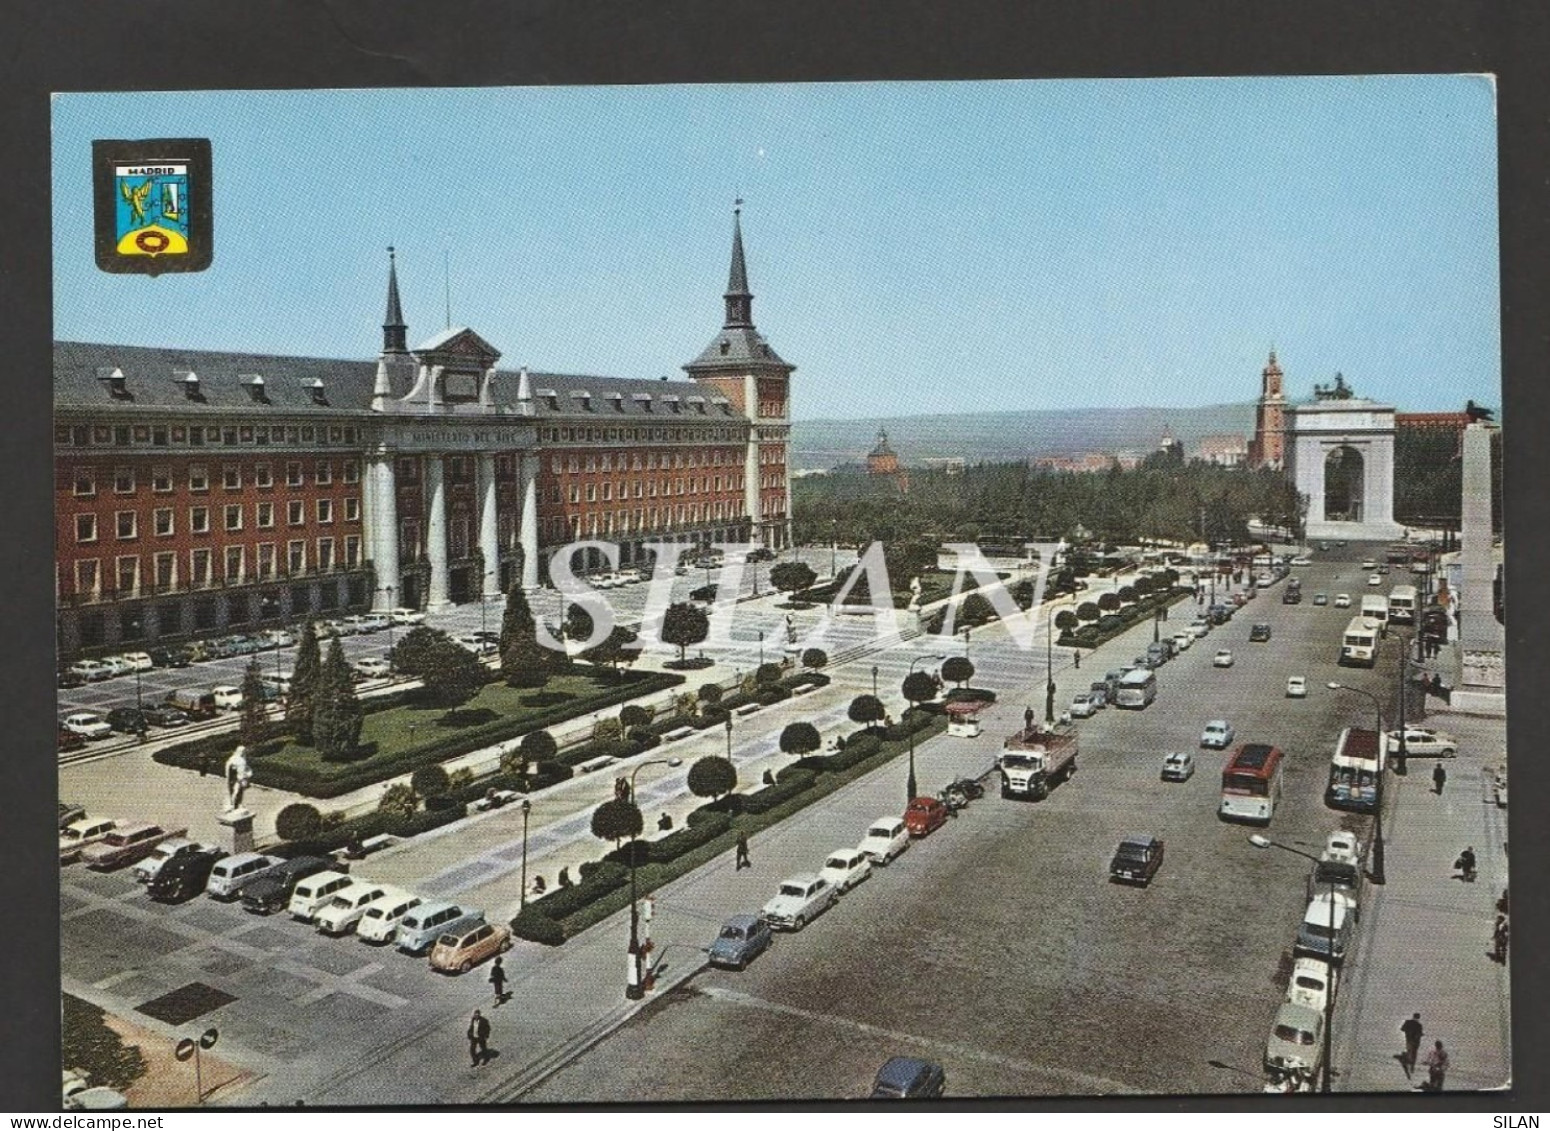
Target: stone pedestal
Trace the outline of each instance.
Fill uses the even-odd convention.
[[[244,808],[239,808],[221,813],[216,820],[226,830],[224,847],[233,855],[255,851],[255,840],[253,831],[254,813]]]

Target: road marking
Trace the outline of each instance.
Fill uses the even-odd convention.
[[[142,974],[141,969],[127,969],[93,983],[93,988],[99,990],[105,990],[115,987],[120,983]]]
[[[989,1052],[959,1043],[940,1040],[902,1031],[892,1030],[844,1017],[777,1003],[733,990],[709,985],[698,987],[698,991],[714,1000],[837,1026],[894,1041],[906,1041],[933,1051],[949,1053],[960,1059],[972,1059],[1047,1078],[1061,1087],[1063,1091],[1091,1094],[1141,1094],[1141,1089],[1105,1077],[1053,1068],[1017,1058]]]
[[[328,975],[311,967],[289,962],[279,962],[274,968],[320,984],[293,1000],[296,1005],[309,1005],[337,993],[345,993],[390,1008],[399,1008],[408,1004],[407,999],[359,983],[363,979],[381,971],[384,967],[378,963],[370,963],[344,975]]]

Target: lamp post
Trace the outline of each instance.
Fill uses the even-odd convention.
[[[759,650],[759,666],[762,668],[764,664],[764,647],[765,631],[761,628],[758,632]]]
[[[1408,774],[1407,760],[1406,725],[1407,671],[1409,659],[1409,640],[1401,637],[1399,645],[1400,662],[1399,667],[1398,700],[1398,729],[1399,735],[1395,757],[1394,773],[1400,777]]]
[[[519,908],[525,908],[527,893],[527,860],[528,826],[532,805],[530,798],[524,798],[521,807],[523,822],[522,856],[521,877],[522,884]]]
[[[1053,678],[1053,619],[1054,611],[1052,607],[1047,611],[1046,624],[1046,642],[1047,646],[1046,665],[1046,700],[1045,721],[1047,725],[1054,723],[1054,703],[1056,688]]]
[[[628,975],[626,987],[626,998],[637,1000],[643,997],[645,992],[641,968],[643,953],[640,945],[638,904],[636,882],[636,836],[632,836],[630,852],[630,937],[628,949]],[[635,779],[641,769],[647,766],[660,764],[675,767],[682,764],[682,760],[677,758],[647,760],[637,765],[630,775],[629,803],[634,804],[635,792]]]
[[[872,685],[874,698],[878,698],[878,682],[879,668],[875,664],[871,669]]]
[[[1335,886],[1332,875],[1329,881],[1329,951],[1326,966],[1323,1037],[1322,1077],[1321,1092],[1330,1093],[1333,987],[1333,979],[1330,975],[1334,965],[1335,912]],[[1317,865],[1320,860],[1311,854],[1270,839],[1257,833],[1249,837],[1250,843],[1258,848],[1276,848],[1312,861]]]
[[[1384,801],[1383,772],[1384,759],[1383,754],[1385,744],[1380,703],[1376,695],[1359,688],[1332,681],[1327,684],[1330,689],[1349,691],[1371,700],[1374,706],[1379,757],[1376,779],[1374,842],[1371,860],[1370,878],[1372,883],[1380,885],[1386,882],[1384,862],[1384,844],[1382,818]]]
[[[487,639],[488,632],[487,623],[487,613],[488,597],[483,583],[495,575],[495,570],[484,572],[481,582],[480,598],[481,612],[481,644]]]
[[[733,722],[730,712],[725,721],[725,730],[727,750],[727,760],[732,762],[732,750]]]
[[[964,643],[964,658],[969,660],[969,650],[971,627],[966,625],[962,631]]]
[[[141,671],[137,662],[134,669],[136,692],[136,711],[143,711]],[[141,622],[137,616],[130,621],[128,627],[136,640],[140,639]],[[142,728],[140,732],[143,738],[143,716],[138,725]]]
[[[837,577],[837,520],[831,520],[831,578]]]
[[[915,747],[914,730],[912,726],[909,730],[909,768],[907,784],[907,806],[917,795],[917,782],[915,764]],[[934,660],[939,662],[946,658],[942,655],[918,656],[911,661],[908,674],[913,675],[915,670],[915,665],[923,660]]]

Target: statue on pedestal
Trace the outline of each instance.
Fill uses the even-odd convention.
[[[920,606],[920,599],[922,588],[921,582],[918,575],[911,580],[909,588],[911,595],[911,599],[909,605],[910,609],[918,610]]]
[[[245,746],[239,744],[225,764],[225,777],[228,794],[227,812],[233,812],[240,809],[243,794],[252,777],[252,770],[247,760]]]

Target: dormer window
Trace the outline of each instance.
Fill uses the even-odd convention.
[[[719,348],[721,355],[725,356],[729,353],[730,347],[730,342],[726,339],[721,339],[719,343]]]
[[[615,392],[609,395],[615,411],[623,413],[624,409],[624,398],[622,393]]]
[[[632,395],[632,400],[639,406],[642,412],[648,413],[652,412],[652,395],[648,393],[637,393]]]
[[[256,374],[239,375],[239,383],[246,388],[253,402],[264,404],[270,403],[267,396],[265,381],[262,375]]]
[[[179,371],[174,375],[180,378],[183,384],[185,397],[190,400],[201,401],[205,400],[201,387],[201,383],[197,374],[191,371]]]
[[[312,403],[320,405],[328,405],[328,401],[326,395],[324,382],[320,378],[316,378],[308,384],[311,395]]]
[[[536,391],[536,396],[543,399],[546,403],[547,409],[551,411],[558,411],[559,405],[559,396],[556,390],[552,389],[540,389]]]
[[[115,399],[130,399],[130,395],[127,389],[126,379],[120,368],[114,367],[98,367],[96,373],[98,380],[103,383],[109,395]]]
[[[582,410],[588,412],[593,411],[592,404],[592,395],[589,390],[579,389],[571,392],[572,399],[580,402]]]

